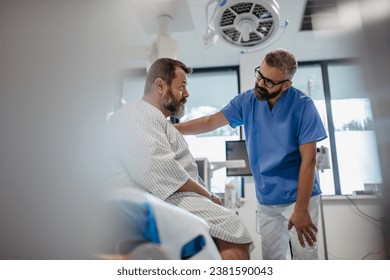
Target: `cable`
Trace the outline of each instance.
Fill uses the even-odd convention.
[[[365,255],[361,260],[365,260],[368,256],[373,255],[379,254],[384,250],[384,246],[380,246],[379,248],[375,249],[374,249]]]
[[[352,203],[357,211],[362,215],[373,220],[378,222],[382,222],[382,220],[380,219],[378,219],[368,215],[361,211],[354,201],[348,196],[346,195],[345,197]]]

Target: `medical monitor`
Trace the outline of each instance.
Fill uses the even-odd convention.
[[[242,168],[226,168],[226,176],[252,176],[252,173],[250,167],[249,161],[245,140],[235,140],[231,141],[226,141],[226,160],[244,160],[246,164],[246,167]]]
[[[204,186],[209,190],[210,190],[211,180],[210,168],[210,164],[207,158],[195,158],[196,163],[198,167],[198,174],[204,183]]]

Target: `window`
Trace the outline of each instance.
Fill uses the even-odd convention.
[[[364,184],[382,184],[382,179],[380,165],[370,100],[368,97],[367,90],[363,84],[359,66],[354,64],[341,64],[331,63],[328,68],[329,75],[330,91],[332,99],[331,104],[335,134],[336,149],[339,169],[341,192],[344,194],[350,194],[356,190],[364,190]]]
[[[355,191],[364,189],[365,185],[373,186],[382,184],[382,179],[377,145],[370,101],[361,74],[359,65],[349,61],[322,61],[320,62],[309,62],[301,63],[293,80],[293,85],[311,97],[314,101],[327,131],[328,138],[318,143],[317,147],[322,145],[329,149],[331,168],[318,173],[323,194],[351,194]]]
[[[238,67],[222,67],[220,68],[194,69],[194,72],[189,76],[187,89],[190,95],[186,104],[186,113],[181,119],[182,122],[203,116],[212,114],[217,112],[239,93]],[[224,126],[214,131],[203,134],[191,136],[184,136],[192,153],[195,158],[208,158],[209,162],[226,161],[225,148],[225,141],[230,140],[240,140],[240,135],[239,128],[233,129],[229,126]],[[222,168],[212,173],[211,184],[211,191],[216,192],[224,192],[226,177],[226,168]]]

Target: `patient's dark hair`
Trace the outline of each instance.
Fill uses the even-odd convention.
[[[155,61],[151,66],[147,73],[144,91],[144,95],[150,92],[152,85],[157,78],[160,78],[166,82],[170,87],[172,81],[175,77],[175,72],[177,67],[181,68],[186,74],[192,73],[192,68],[188,67],[183,63],[177,60],[168,58],[160,58]]]

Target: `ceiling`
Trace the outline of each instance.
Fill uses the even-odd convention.
[[[178,42],[178,58],[188,65],[195,68],[240,65],[240,57],[246,55],[245,51],[229,45],[220,40],[213,46],[205,48],[203,38],[207,29],[205,8],[209,0],[145,0],[141,1],[131,0],[121,1],[119,9],[122,14],[118,19],[122,20],[119,33],[120,39],[126,49],[122,61],[124,69],[146,69],[146,59],[141,55],[146,46],[150,46],[156,39],[158,28],[158,17],[162,15],[168,15],[172,17],[172,27],[171,38]],[[329,15],[323,20],[326,24],[317,30],[301,31],[303,19],[307,20],[308,16],[306,4],[307,0],[276,0],[279,6],[279,25],[278,32],[272,39],[271,43],[258,51],[279,47],[286,48],[292,51],[299,61],[344,58],[354,56],[353,43],[337,28],[337,15]],[[317,2],[325,6],[330,3],[334,5],[334,0],[309,0],[311,7]],[[314,10],[320,8],[314,5]],[[210,12],[215,7],[211,5]]]

